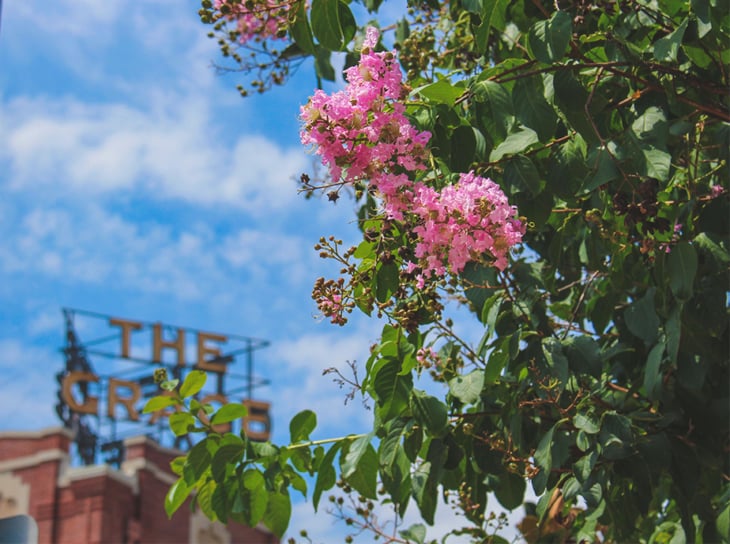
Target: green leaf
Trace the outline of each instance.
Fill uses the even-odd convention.
[[[179,383],[179,379],[172,379],[174,380],[169,380],[165,381],[160,384],[160,388],[167,391],[174,391],[178,385]]]
[[[507,138],[492,151],[489,158],[490,162],[494,162],[498,161],[507,155],[513,155],[523,153],[529,149],[533,145],[538,143],[539,139],[537,133],[530,128],[522,127],[519,130],[508,135]]]
[[[648,544],[685,544],[687,540],[685,532],[680,522],[678,521],[664,521],[657,526],[648,541]]]
[[[486,331],[487,339],[494,331],[495,325],[501,308],[501,304],[504,296],[500,293],[498,293],[493,295],[484,301],[482,306],[480,320],[486,327]]]
[[[372,438],[371,433],[357,438],[351,442],[347,448],[344,456],[342,456],[340,461],[341,465],[342,477],[347,478],[357,470],[359,461],[366,452]]]
[[[194,445],[190,450],[185,458],[185,463],[183,469],[183,474],[186,482],[191,486],[200,479],[200,478],[210,466],[211,459],[211,455],[208,449],[207,438]]]
[[[245,448],[242,444],[238,445],[234,444],[228,444],[220,447],[213,456],[211,463],[212,475],[217,482],[222,483],[225,478],[227,471],[229,465],[237,463]]]
[[[535,196],[542,190],[544,184],[533,162],[530,158],[523,155],[517,155],[509,160],[505,166],[504,175],[504,182],[521,190],[527,190]]]
[[[221,407],[211,418],[211,425],[227,423],[247,416],[248,412],[247,408],[243,405],[239,403],[230,403]]]
[[[624,153],[633,158],[639,172],[644,176],[655,178],[660,181],[664,181],[668,180],[671,169],[671,155],[663,149],[658,148],[652,144],[638,139],[632,130],[624,140]]]
[[[354,257],[361,260],[368,259],[375,260],[375,247],[376,247],[374,243],[366,240],[363,240],[357,247],[356,251],[353,254]]]
[[[580,451],[585,452],[591,447],[591,441],[588,434],[584,430],[579,430],[576,436],[576,445]]]
[[[336,475],[333,464],[336,455],[344,443],[340,441],[333,444],[331,448],[327,452],[323,458],[319,466],[318,473],[313,494],[313,505],[316,512],[322,492],[332,488],[336,482]]]
[[[411,495],[412,486],[411,473],[411,463],[406,454],[404,448],[399,448],[396,457],[395,461],[389,473],[385,471],[381,470],[380,476],[384,489],[390,494],[390,498],[393,502],[395,509],[402,517],[406,509]]]
[[[155,412],[164,408],[180,404],[180,401],[176,397],[168,396],[157,396],[150,399],[145,405],[143,409],[144,414]]]
[[[644,159],[645,170],[647,177],[653,177],[661,181],[668,180],[671,166],[671,156],[668,152],[649,146],[647,147],[643,147],[641,151]]]
[[[630,455],[632,451],[631,444],[633,440],[633,433],[631,427],[631,421],[625,416],[612,411],[604,413],[602,420],[601,429],[599,436],[599,442],[602,448],[601,455],[607,459],[612,460],[622,459]]]
[[[490,133],[500,140],[506,137],[508,131],[513,121],[513,105],[511,100],[511,96],[503,86],[493,81],[487,80],[475,82],[471,89],[474,98],[482,108],[484,110],[484,114],[480,116],[483,124]]]
[[[648,356],[644,373],[644,387],[646,394],[650,399],[655,400],[659,397],[659,387],[662,381],[661,365],[665,348],[665,342],[661,341],[653,347]]]
[[[525,477],[511,472],[507,472],[500,476],[499,483],[495,491],[495,496],[502,506],[508,510],[513,510],[523,504],[526,482]]]
[[[631,129],[635,136],[642,142],[646,142],[659,148],[665,147],[669,131],[666,114],[662,108],[655,106],[649,106],[632,124]]]
[[[379,368],[376,375],[372,378],[373,388],[376,396],[378,412],[384,420],[390,419],[402,413],[408,406],[410,392],[413,386],[413,379],[410,373],[402,375],[399,361],[394,358],[388,360],[383,366]]]
[[[481,14],[482,8],[482,0],[462,0],[461,3],[464,9],[473,14],[477,14],[477,15]]]
[[[218,484],[213,480],[208,480],[205,484],[199,487],[196,496],[196,505],[203,513],[207,517],[212,521],[216,521],[218,519],[212,506],[212,497]]]
[[[188,398],[198,393],[202,389],[206,382],[207,378],[207,373],[200,370],[194,370],[189,372],[180,388],[180,396],[183,398]]]
[[[515,116],[525,126],[534,129],[541,141],[548,140],[554,133],[557,121],[557,117],[553,109],[544,98],[544,88],[542,79],[538,76],[523,78],[516,81],[512,92],[512,102],[516,105]]]
[[[717,517],[716,522],[716,529],[719,534],[725,543],[730,541],[730,504],[727,504],[725,508],[722,511]]]
[[[641,299],[635,301],[628,307],[624,311],[624,320],[631,333],[644,341],[646,345],[652,345],[656,339],[660,323],[655,310],[654,301],[655,288],[651,287]]]
[[[262,520],[265,526],[271,530],[277,537],[281,538],[288,527],[291,515],[291,503],[289,495],[285,493],[274,492],[269,494],[266,510]]]
[[[397,418],[390,421],[387,425],[387,434],[380,441],[378,449],[378,456],[380,465],[383,472],[390,476],[399,451],[401,448],[401,442],[404,436],[412,427],[412,423],[407,425],[405,420],[401,418]]]
[[[654,44],[654,55],[655,59],[661,62],[676,62],[678,52],[684,36],[689,21],[686,17],[682,22],[672,33],[658,40]]]
[[[351,41],[354,36],[356,29],[355,19],[347,4],[339,0],[313,0],[311,10],[311,28],[314,35],[322,46],[331,51],[341,51],[345,45]]]
[[[293,40],[303,52],[314,55],[315,51],[315,46],[311,27],[307,18],[306,6],[306,2],[300,2],[294,21],[289,27],[290,34]]]
[[[446,405],[436,398],[418,390],[413,390],[410,399],[411,409],[416,420],[423,425],[433,436],[440,437],[445,435],[448,429],[448,411]]]
[[[467,405],[476,403],[479,400],[485,381],[484,371],[477,369],[465,375],[458,376],[449,381],[449,389],[451,394],[463,403]]]
[[[476,41],[478,52],[485,52],[489,40],[490,29],[495,29],[499,34],[503,31],[506,25],[505,14],[508,4],[507,0],[482,0],[481,21],[480,25],[476,28]]]
[[[453,106],[457,98],[464,94],[464,89],[460,87],[455,87],[445,78],[435,82],[416,89],[412,93],[421,95],[424,98],[436,104],[444,104],[448,106]]]
[[[509,347],[512,335],[508,335],[500,340],[499,347],[491,351],[487,358],[485,370],[485,383],[492,384],[496,382],[501,375],[502,371],[510,360],[510,351]]]
[[[457,172],[465,172],[469,170],[472,163],[478,160],[478,154],[483,155],[484,151],[485,143],[483,135],[476,129],[470,126],[459,126],[454,131],[452,137],[452,146],[451,163],[452,171]]]
[[[403,538],[409,541],[413,541],[419,544],[424,544],[426,536],[426,529],[425,525],[421,524],[414,524],[407,529],[399,531],[399,535]]]
[[[570,14],[564,11],[556,11],[549,20],[541,21],[535,24],[531,29],[528,36],[528,41],[531,50],[535,58],[539,61],[545,64],[550,64],[562,58],[569,44],[572,34],[572,20]]]
[[[589,434],[595,434],[599,432],[600,428],[599,424],[594,418],[587,414],[581,413],[577,413],[573,419],[573,423],[576,428],[584,431]]]
[[[215,515],[221,522],[225,523],[227,522],[231,512],[231,504],[229,503],[227,490],[225,486],[221,485],[216,485],[212,492],[211,496],[210,505]]]
[[[564,352],[568,358],[569,366],[570,370],[579,374],[586,374],[591,375],[596,378],[600,377],[602,363],[600,353],[600,345],[592,338],[588,336],[577,336],[567,338],[563,343]]]
[[[596,103],[602,101],[596,97],[589,103],[589,94],[570,70],[558,70],[553,77],[553,101],[572,128],[578,132],[587,142],[597,144],[599,141],[588,115],[595,117],[597,113]],[[590,108],[587,115],[586,108],[588,104]]]
[[[483,314],[486,302],[490,297],[494,297],[496,289],[492,286],[498,283],[496,268],[469,262],[461,273],[465,286],[465,295],[471,305],[473,311],[478,315]]]
[[[693,286],[698,264],[697,255],[693,246],[687,242],[681,242],[672,248],[671,252],[668,256],[666,264],[666,272],[669,277],[670,289],[677,299],[684,302],[688,301],[692,296],[693,290]]]
[[[710,8],[708,0],[691,0],[692,11],[694,12],[697,18],[697,26],[698,36],[700,39],[705,37],[712,29],[712,22],[710,14]]]
[[[335,72],[330,60],[331,54],[329,50],[324,47],[317,45],[315,53],[315,70],[317,77],[329,81],[335,81]],[[321,87],[321,81],[319,81],[317,86]]]
[[[580,491],[582,487],[577,478],[573,477],[569,477],[564,483],[562,488],[562,492],[563,498],[567,501],[569,501],[576,497]]]
[[[399,286],[399,271],[395,262],[390,262],[381,265],[376,273],[376,297],[379,302],[384,303],[390,299],[390,298],[397,290]]]
[[[173,473],[179,476],[183,476],[183,471],[187,456],[179,456],[175,458],[170,462],[170,468]]]
[[[396,43],[403,43],[410,35],[410,29],[408,21],[405,17],[400,18],[396,24],[395,39]]]
[[[345,479],[355,490],[366,498],[375,499],[377,496],[377,488],[378,458],[373,446],[368,443],[356,466],[356,470],[347,477]]]
[[[171,429],[176,436],[182,436],[188,433],[190,428],[195,426],[195,419],[191,414],[184,412],[177,412],[169,415],[169,425]]]
[[[546,360],[547,364],[550,369],[550,375],[558,380],[558,386],[561,391],[565,388],[568,380],[569,370],[569,363],[567,358],[563,352],[560,341],[552,337],[546,337],[542,343],[542,350]]]
[[[730,255],[724,241],[712,235],[712,233],[702,232],[694,239],[694,242],[701,251],[700,252],[710,255],[712,259],[716,262],[717,266],[720,267],[730,264]]]
[[[308,440],[311,433],[316,426],[317,422],[316,414],[310,410],[303,410],[294,416],[291,421],[289,427],[290,431],[291,443],[294,444],[303,440]]]
[[[619,173],[614,160],[606,147],[598,146],[589,152],[587,161],[591,171],[585,181],[583,187],[583,191],[588,192],[592,191],[600,186],[608,183],[619,177]]]
[[[576,477],[581,483],[585,483],[589,478],[598,459],[598,453],[595,451],[591,451],[576,461],[573,466],[573,471]]]
[[[547,480],[547,476],[552,468],[552,446],[553,436],[557,423],[542,437],[535,451],[534,457],[535,463],[541,470],[542,478],[533,478],[532,482],[534,490],[537,495],[541,495],[544,491]]]
[[[267,510],[269,498],[269,494],[266,489],[264,476],[258,470],[250,469],[244,472],[241,478],[242,483],[245,489],[249,491],[248,496],[248,523],[251,527],[255,527],[263,518]]]
[[[677,363],[677,359],[681,337],[681,330],[682,326],[681,321],[681,311],[682,309],[681,304],[673,307],[670,311],[665,323],[664,328],[666,336],[666,341],[667,353],[670,363],[674,365]]]
[[[164,505],[168,518],[171,518],[173,514],[182,504],[186,500],[193,488],[187,485],[183,478],[180,478],[172,485],[165,496]]]
[[[431,469],[431,463],[427,461],[420,464],[413,473],[412,480],[412,492],[421,513],[422,518],[429,524],[433,524],[436,505],[435,489],[430,485],[431,479],[429,478]]]

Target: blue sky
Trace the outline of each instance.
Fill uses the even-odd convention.
[[[312,408],[320,415],[316,439],[367,431],[371,415],[356,401],[344,405],[344,394],[321,370],[334,366],[344,369],[348,360],[364,361],[382,325],[362,318],[341,329],[317,318],[310,294],[314,279],[338,272],[311,249],[320,236],[332,234],[355,241],[352,201],[306,200],[297,193],[296,177],[311,169],[313,158],[298,144],[298,111],[316,85],[313,73],[306,64],[291,84],[262,96],[239,98],[234,75],[218,76],[210,64],[218,58],[216,46],[197,19],[198,2],[173,0],[28,0],[4,2],[0,35],[0,374],[0,409],[15,416],[0,419],[0,430],[45,428],[59,424],[54,411],[56,384],[54,374],[62,369],[63,306],[133,319],[160,322],[267,339],[272,346],[256,354],[257,372],[273,384],[256,395],[272,403],[274,442],[287,440],[289,419],[301,409]],[[331,542],[346,529],[325,514],[313,518],[310,504],[297,504],[291,528],[306,527],[317,542]],[[440,508],[439,525],[450,525],[450,509]]]

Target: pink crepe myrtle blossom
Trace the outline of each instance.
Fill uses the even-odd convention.
[[[491,258],[493,266],[501,270],[506,269],[508,252],[511,247],[520,242],[526,228],[516,217],[516,208],[509,205],[507,198],[499,186],[491,180],[469,173],[461,174],[457,183],[443,188],[440,192],[423,184],[417,188],[413,211],[420,219],[420,223],[412,229],[419,236],[414,255],[419,259],[425,275],[444,276],[447,270],[458,274],[469,261],[483,261],[486,254]]]
[[[236,23],[239,34],[239,41],[243,44],[253,41],[261,42],[270,39],[285,39],[290,8],[297,1],[275,0],[256,0],[252,2],[224,0],[214,0],[214,8],[224,14],[225,18]]]
[[[417,238],[414,254],[418,262],[406,264],[407,273],[421,269],[415,277],[417,287],[422,289],[430,276],[443,277],[448,273],[459,274],[470,261],[488,262],[502,271],[506,268],[509,249],[521,241],[525,226],[516,218],[516,211],[497,184],[472,172],[461,174],[458,182],[439,191],[421,182],[413,182],[415,172],[426,169],[429,152],[427,145],[431,135],[414,127],[405,115],[405,91],[399,66],[392,52],[375,52],[373,48],[378,40],[377,30],[368,27],[360,62],[346,70],[347,87],[330,95],[318,89],[301,111],[302,127],[301,142],[314,148],[336,183],[347,184],[366,181],[380,198],[385,216],[412,224]],[[330,299],[321,309],[328,315],[334,302]]]
[[[440,357],[434,349],[430,347],[423,347],[425,348],[418,349],[416,353],[416,359],[419,365],[425,368],[437,367],[441,365],[442,362]]]
[[[343,314],[348,313],[348,308],[343,304],[342,295],[334,292],[323,293],[316,301],[317,305],[323,316],[330,319],[333,324],[343,325],[348,321]]]
[[[345,71],[347,86],[342,90],[329,95],[318,89],[301,111],[301,118],[304,124],[301,136],[302,143],[313,147],[336,182],[351,183],[366,181],[381,194],[385,202],[398,200],[403,192],[410,194],[411,183],[407,173],[425,169],[428,153],[426,148],[431,133],[417,130],[405,116],[404,98],[406,94],[400,69],[393,52],[377,52],[373,50],[378,38],[378,31],[370,26],[367,30],[360,62]],[[393,202],[388,211],[396,217],[400,216],[402,205]]]
[[[712,198],[716,198],[724,193],[724,189],[722,185],[712,185],[710,189],[710,197]]]

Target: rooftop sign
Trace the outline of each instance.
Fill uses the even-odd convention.
[[[66,328],[66,344],[62,350],[66,361],[65,369],[57,374],[59,385],[57,413],[64,425],[75,432],[79,457],[86,464],[96,463],[97,451],[113,453],[108,462],[119,463],[123,437],[135,434],[152,434],[162,444],[184,449],[192,444],[189,437],[174,437],[168,430],[165,420],[171,408],[142,416],[142,408],[148,398],[162,394],[153,380],[154,367],[165,367],[173,378],[182,380],[190,370],[202,370],[210,374],[208,382],[214,388],[201,391],[198,399],[201,403],[226,404],[229,399],[241,402],[248,407],[249,415],[235,426],[253,440],[268,440],[270,433],[269,403],[253,399],[254,389],[269,383],[254,376],[253,355],[256,350],[269,346],[267,341],[243,336],[210,332],[152,322],[146,322],[72,309],[63,309]],[[97,367],[92,366],[91,357],[104,359],[103,363]],[[239,370],[238,357],[244,359],[243,368]],[[80,334],[90,338],[82,343]]]

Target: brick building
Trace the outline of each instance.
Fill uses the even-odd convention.
[[[237,524],[226,525],[212,523],[199,512],[191,513],[189,508],[181,507],[169,521],[164,511],[164,498],[170,485],[176,478],[169,469],[169,462],[180,453],[160,446],[145,436],[125,440],[125,458],[119,470],[106,465],[70,467],[69,449],[72,441],[71,432],[62,428],[51,428],[36,432],[0,432],[0,518],[25,514],[32,516],[38,525],[38,544],[186,543],[235,544],[276,544],[279,540],[264,528],[250,529]]]

